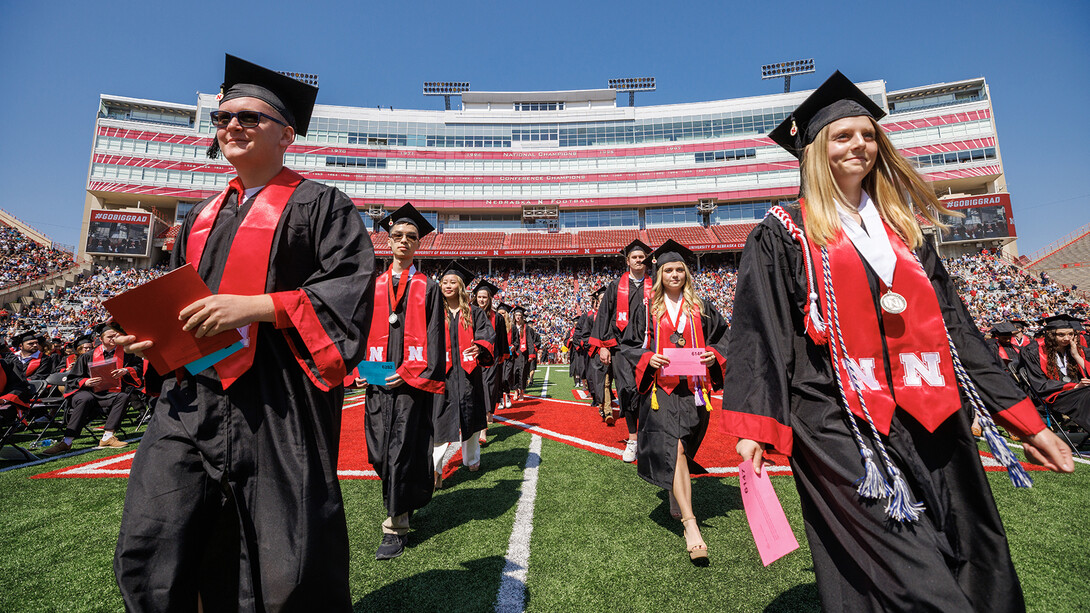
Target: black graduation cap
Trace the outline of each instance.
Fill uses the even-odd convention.
[[[470,271],[464,266],[456,260],[452,260],[444,268],[440,278],[453,274],[461,278],[464,287],[468,287],[471,282],[475,278],[475,274]]]
[[[94,338],[90,335],[82,335],[74,340],[71,347],[76,348],[83,344],[94,344]]]
[[[835,121],[846,117],[867,116],[877,120],[885,116],[885,111],[841,73],[836,71],[789,115],[786,119],[769,134],[770,138],[797,158],[801,160],[804,148],[812,142],[822,128]]]
[[[691,250],[672,239],[668,239],[661,246],[650,254],[656,266],[660,266],[672,262],[685,262],[687,265],[692,263],[695,259],[695,255]]]
[[[1029,326],[1028,322],[1024,320],[1018,319],[1010,319],[1012,320],[1008,320],[1013,324],[1022,328],[1025,328]]]
[[[1081,325],[1078,321],[1066,314],[1062,314],[1044,318],[1040,321],[1043,325],[1044,329],[1059,329],[1068,328],[1075,329],[1077,324],[1081,329]]]
[[[494,296],[501,291],[498,287],[488,281],[483,279],[476,286],[473,290],[473,294],[476,295],[481,289],[488,291],[490,296]]]
[[[510,312],[512,309],[511,305],[509,305],[505,303],[500,303],[496,308],[497,311],[501,311]]]
[[[18,333],[11,338],[11,346],[16,349],[19,349],[23,343],[37,338],[37,333],[30,331],[23,331]]]
[[[93,331],[96,336],[100,336],[108,329],[112,329],[119,333],[123,333],[123,331],[118,323],[112,319],[107,320],[107,321],[97,324],[93,327]]]
[[[524,307],[518,306],[516,306],[511,309],[511,313],[514,314],[522,313],[525,318],[526,310]]]
[[[993,335],[1013,335],[1017,330],[1017,326],[1013,323],[1006,320],[995,323],[990,330]]]
[[[417,228],[418,233],[420,240],[435,229],[419,212],[411,203],[407,202],[392,213],[383,218],[379,223],[380,227],[387,232],[391,231],[392,226],[401,223],[408,223]]]
[[[638,239],[631,242],[620,250],[620,253],[626,257],[630,254],[631,251],[638,250],[642,251],[646,255],[650,254],[652,250],[650,247]]]
[[[241,97],[253,97],[261,100],[273,107],[300,136],[306,135],[318,91],[316,87],[234,56],[227,53],[225,63],[222,102]]]
[[[596,299],[600,297],[606,290],[606,286],[601,286],[588,294],[592,299]]]

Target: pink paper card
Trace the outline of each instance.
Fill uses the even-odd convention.
[[[799,547],[798,543],[771,483],[767,471],[763,471],[759,477],[754,473],[751,461],[743,461],[739,466],[740,485],[745,512],[763,565],[767,566],[776,560]]]
[[[671,362],[662,368],[661,373],[666,376],[707,376],[707,369],[700,361],[700,356],[705,352],[705,348],[665,348],[661,351]]]

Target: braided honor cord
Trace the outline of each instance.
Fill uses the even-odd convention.
[[[1007,468],[1008,474],[1014,486],[1027,488],[1032,487],[1032,480],[1022,465],[1013,454],[1003,439],[990,415],[986,409],[975,385],[964,368],[956,347],[949,333],[948,329],[944,326],[959,386],[968,397],[984,433],[984,437],[988,444],[995,459]],[[914,257],[923,270],[926,277],[926,272],[918,255],[913,251]]]
[[[885,510],[888,517],[901,523],[916,521],[924,510],[923,503],[912,502],[908,485],[900,471],[892,461],[868,410],[862,393],[863,383],[859,381],[856,374],[845,360],[844,365],[849,374],[851,386],[857,395],[864,415],[873,434],[874,443],[893,482],[892,489],[883,478],[873,459],[873,453],[865,444],[854,415],[850,409],[846,393],[839,374],[840,358],[837,349],[846,357],[847,353],[839,323],[837,304],[831,281],[831,274],[827,249],[822,246],[823,277],[831,313],[828,314],[834,333],[830,339],[831,352],[834,362],[834,372],[844,406],[865,466],[865,476],[860,479],[858,491],[861,497],[872,499],[890,497]]]

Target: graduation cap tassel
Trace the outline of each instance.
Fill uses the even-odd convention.
[[[1032,487],[1033,482],[1028,473],[1009,448],[987,410],[975,386],[964,367],[956,347],[951,338],[948,329],[946,334],[959,387],[969,399],[994,458],[1007,469],[1008,475],[1015,487],[1026,488]],[[922,263],[917,255],[913,252],[917,262],[922,267]]]

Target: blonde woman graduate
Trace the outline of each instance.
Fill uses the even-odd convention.
[[[452,261],[445,268],[439,284],[446,306],[446,345],[447,349],[445,394],[437,395],[433,415],[433,459],[436,490],[442,486],[443,459],[450,443],[462,443],[462,463],[472,471],[478,471],[481,462],[479,437],[486,427],[488,396],[484,378],[484,368],[493,364],[494,356],[495,332],[485,312],[471,302],[466,287],[475,276],[459,262]]]
[[[689,263],[695,259],[691,250],[669,239],[652,254],[655,259],[654,281],[650,301],[650,318],[643,304],[637,305],[621,340],[621,351],[635,367],[635,381],[639,399],[637,472],[643,479],[668,491],[671,505],[671,514],[682,522],[687,553],[694,564],[705,565],[708,561],[708,548],[701,535],[693,508],[690,476],[707,472],[693,460],[707,431],[713,390],[722,388],[724,359],[728,337],[728,324],[711,303],[699,298]],[[674,375],[663,371],[671,364],[670,350],[691,350],[698,349],[700,366],[694,374]]]
[[[726,371],[732,390],[724,396],[724,430],[740,438],[738,451],[759,473],[767,447],[790,456],[824,611],[1023,611],[1024,599],[970,424],[976,412],[995,456],[1018,485],[1029,485],[1028,477],[995,430],[996,421],[1022,440],[1028,456],[1053,470],[1069,472],[1074,468],[1069,451],[1045,428],[1032,404],[999,368],[917,220],[919,214],[941,228],[940,214],[951,214],[892,144],[877,122],[885,112],[838,71],[799,106],[769,137],[801,160],[802,198],[797,204],[774,208],[749,236],[741,258]]]

